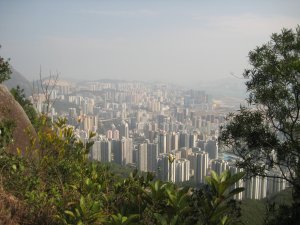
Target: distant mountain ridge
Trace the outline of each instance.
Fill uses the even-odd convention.
[[[31,95],[32,95],[32,86],[30,82],[19,72],[13,68],[11,67],[12,74],[10,76],[11,78],[3,83],[9,90],[12,88],[16,88],[18,84],[22,89],[24,89],[24,92],[27,97]]]

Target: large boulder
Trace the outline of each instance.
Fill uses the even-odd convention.
[[[17,147],[21,150],[24,155],[26,147],[30,146],[30,137],[37,139],[37,135],[32,125],[25,112],[18,102],[14,98],[11,94],[9,90],[4,85],[0,84],[0,122],[7,120],[13,121],[15,126],[13,134],[13,142],[9,145],[8,150],[12,153],[17,153]]]

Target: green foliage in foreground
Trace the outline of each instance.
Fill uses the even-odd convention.
[[[221,144],[232,151],[241,158],[237,163],[238,167],[243,168],[247,175],[257,175],[265,177],[274,177],[274,175],[287,181],[291,186],[293,190],[293,205],[270,208],[274,213],[274,220],[268,221],[268,224],[299,224],[300,218],[300,104],[300,27],[299,25],[294,29],[282,29],[281,33],[273,33],[269,42],[258,47],[249,53],[249,58],[250,68],[245,70],[244,76],[247,80],[246,84],[249,95],[247,99],[248,106],[241,106],[239,111],[228,115],[227,121],[221,130],[221,134],[219,138]]]
[[[207,177],[207,185],[202,189],[194,190],[187,187],[181,188],[171,183],[154,180],[153,174],[139,174],[136,170],[126,178],[114,175],[109,165],[88,161],[88,151],[94,143],[90,140],[93,136],[92,132],[88,141],[84,144],[76,138],[72,128],[67,126],[64,119],[59,119],[55,124],[48,124],[48,120],[42,116],[40,120],[40,125],[37,131],[39,140],[31,139],[32,146],[27,146],[28,156],[12,155],[5,151],[5,145],[1,144],[0,155],[0,186],[6,192],[16,197],[24,206],[26,213],[20,219],[20,224],[158,224],[165,225],[198,224],[208,225],[213,224],[238,224],[240,215],[240,207],[231,197],[243,189],[237,189],[229,191],[229,187],[241,178],[244,174],[232,175],[227,171],[220,176],[213,172],[211,177]],[[1,124],[0,129],[2,130],[10,124]],[[10,136],[6,134],[6,143]],[[1,138],[5,136],[2,132]]]
[[[10,79],[11,69],[10,69],[8,60],[6,60],[0,56],[0,84],[6,80]],[[1,44],[0,47],[1,49]]]
[[[13,136],[13,131],[15,127],[15,125],[14,121],[5,119],[0,122],[0,149],[4,149],[12,140]]]
[[[263,225],[264,223],[265,218],[266,214],[266,203],[262,200],[250,199],[246,199],[242,201],[241,208],[241,219],[244,225]]]
[[[29,119],[31,123],[35,126],[36,126],[37,120],[38,115],[35,109],[30,101],[30,100],[27,99],[24,92],[24,89],[21,89],[20,86],[16,85],[18,86],[16,88],[12,88],[10,91],[13,96],[17,102],[21,105]]]

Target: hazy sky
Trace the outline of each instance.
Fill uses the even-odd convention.
[[[268,41],[271,33],[278,32],[284,27],[295,28],[300,22],[300,1],[270,1],[266,0],[254,1],[183,1],[150,1],[146,0],[134,1],[125,0],[119,1],[109,0],[105,1],[73,0],[47,1],[17,0],[0,0],[0,43],[2,47],[0,52],[2,56],[11,58],[11,64],[20,72],[29,79],[37,77],[41,65],[44,77],[49,75],[49,71],[58,71],[61,77],[72,77],[82,79],[93,79],[110,78],[135,80],[166,81],[184,84],[192,84],[207,80],[231,77],[230,73],[240,76],[247,65],[247,53],[257,46]]]

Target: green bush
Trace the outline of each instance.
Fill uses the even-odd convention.
[[[27,154],[12,155],[6,152],[5,147],[10,137],[5,131],[6,138],[1,139],[0,165],[1,175],[1,185],[5,191],[13,195],[25,204],[27,210],[25,224],[162,224],[181,224],[234,224],[240,214],[235,214],[236,204],[231,204],[233,195],[243,190],[238,188],[229,193],[229,187],[240,179],[244,174],[231,175],[228,171],[219,177],[213,172],[211,177],[207,178],[206,190],[199,195],[200,190],[179,187],[172,183],[155,180],[153,174],[134,171],[126,178],[114,175],[109,165],[87,160],[89,151],[93,143],[93,133],[89,134],[89,139],[85,144],[77,139],[72,127],[66,126],[66,119],[60,119],[52,124],[45,116],[41,115],[37,129],[38,141],[31,137],[31,146],[27,146]],[[12,130],[12,126],[6,125],[0,128]]]

